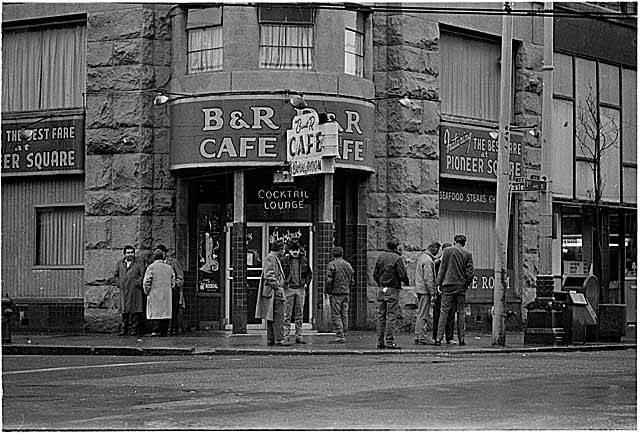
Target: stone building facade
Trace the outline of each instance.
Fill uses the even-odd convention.
[[[456,173],[446,165],[449,149],[443,136],[449,130],[484,141],[497,126],[495,72],[498,59],[488,64],[487,81],[456,96],[449,77],[458,72],[452,49],[477,44],[483,58],[499,53],[501,16],[465,15],[359,8],[354,11],[363,48],[360,75],[345,73],[343,58],[345,41],[342,11],[317,8],[310,23],[316,26],[314,64],[311,68],[276,71],[259,67],[258,37],[270,11],[258,11],[259,6],[223,5],[218,15],[223,31],[224,56],[219,71],[187,74],[191,9],[187,5],[134,4],[41,4],[7,5],[3,10],[4,32],[43,28],[72,16],[86,24],[86,57],[80,109],[84,115],[85,164],[82,173],[83,237],[82,292],[51,294],[59,303],[82,302],[81,322],[91,332],[113,332],[119,324],[119,293],[113,284],[113,268],[125,245],[134,244],[140,257],[147,256],[154,245],[163,242],[184,266],[186,273],[187,319],[191,329],[225,329],[241,333],[252,327],[251,284],[255,279],[255,262],[244,259],[255,252],[267,254],[263,247],[279,226],[304,234],[316,275],[323,274],[332,242],[342,243],[358,274],[350,313],[356,328],[369,330],[375,326],[375,284],[370,273],[389,236],[400,237],[412,284],[416,258],[431,240],[451,241],[455,230],[471,227],[469,246],[480,263],[489,263],[487,247],[476,240],[491,237],[491,196],[495,201],[495,182],[488,173]],[[284,187],[273,180],[286,165],[283,158],[272,164],[260,158],[216,160],[206,152],[185,157],[190,137],[212,140],[188,114],[218,109],[241,113],[240,119],[260,112],[284,133],[296,113],[286,102],[291,90],[305,95],[313,108],[334,113],[342,127],[367,125],[359,135],[346,139],[364,142],[364,161],[354,161],[347,150],[333,177],[314,177],[287,183],[285,188],[309,197],[302,211],[272,217],[255,211],[264,204],[254,186],[266,183],[270,192]],[[534,299],[540,252],[540,194],[526,193],[513,198],[509,269],[513,276],[507,302],[517,314],[508,323],[520,327],[526,319],[524,306]],[[542,19],[517,20],[514,32],[513,125],[541,124],[542,66]],[[469,297],[468,327],[488,330],[491,288],[481,273]],[[524,133],[515,161],[521,176],[541,175],[541,140]],[[203,277],[202,253],[205,217],[220,223],[215,230],[220,271],[214,277]],[[328,331],[322,278],[315,278],[308,305],[308,327]],[[38,303],[38,296],[15,286],[8,293],[24,305]],[[482,198],[483,204],[455,203],[444,190]],[[255,140],[268,135],[267,121],[254,123],[245,130],[258,130]],[[402,328],[411,331],[415,313],[403,308]],[[153,105],[159,90],[172,97],[168,105]],[[333,197],[333,216],[322,213],[325,197]],[[25,122],[30,118],[14,112],[3,103],[3,112]],[[488,165],[495,157],[486,152],[476,157]],[[223,130],[233,141],[241,138],[236,133],[225,125]],[[48,107],[34,108],[38,116],[51,115]],[[412,291],[405,291],[401,304],[412,303]],[[249,234],[262,237],[256,245],[250,244]],[[404,95],[412,101],[407,107],[399,102]],[[3,244],[3,257],[15,251]],[[465,104],[479,107],[477,112],[466,111]],[[52,173],[45,179],[55,180],[61,173]],[[3,234],[13,229],[3,221]],[[13,270],[3,266],[3,279]],[[521,4],[531,10],[542,6]],[[3,191],[10,180],[3,177]]]

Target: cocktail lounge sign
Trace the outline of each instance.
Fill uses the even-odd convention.
[[[2,175],[53,174],[60,172],[80,171],[84,169],[84,120],[81,115],[68,118],[60,119],[50,119],[34,122],[34,120],[7,120],[2,123]],[[30,124],[34,125],[28,128],[33,132],[28,139],[21,134],[21,129]]]
[[[491,130],[457,125],[441,124],[440,129],[440,170],[445,176],[496,179],[498,141],[490,136]],[[523,177],[523,134],[518,132],[512,132],[510,147],[510,177]]]

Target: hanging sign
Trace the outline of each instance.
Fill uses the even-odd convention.
[[[287,160],[291,165],[291,176],[299,176],[326,173],[333,173],[335,169],[335,159],[338,155],[338,124],[334,122],[320,124],[318,114],[314,109],[305,109],[293,118],[291,129],[287,130]]]

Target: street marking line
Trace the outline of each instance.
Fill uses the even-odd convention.
[[[2,375],[9,375],[30,373],[41,372],[51,372],[55,371],[76,370],[83,369],[116,367],[135,366],[144,365],[177,363],[181,363],[185,362],[176,360],[174,361],[152,361],[146,362],[126,363],[108,364],[104,364],[81,366],[76,366],[60,367],[48,368],[25,370],[14,371],[6,372],[2,372]]]

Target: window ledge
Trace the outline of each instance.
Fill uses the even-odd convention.
[[[51,270],[82,270],[84,269],[84,265],[34,265],[33,267],[32,265],[32,270],[36,271]]]

